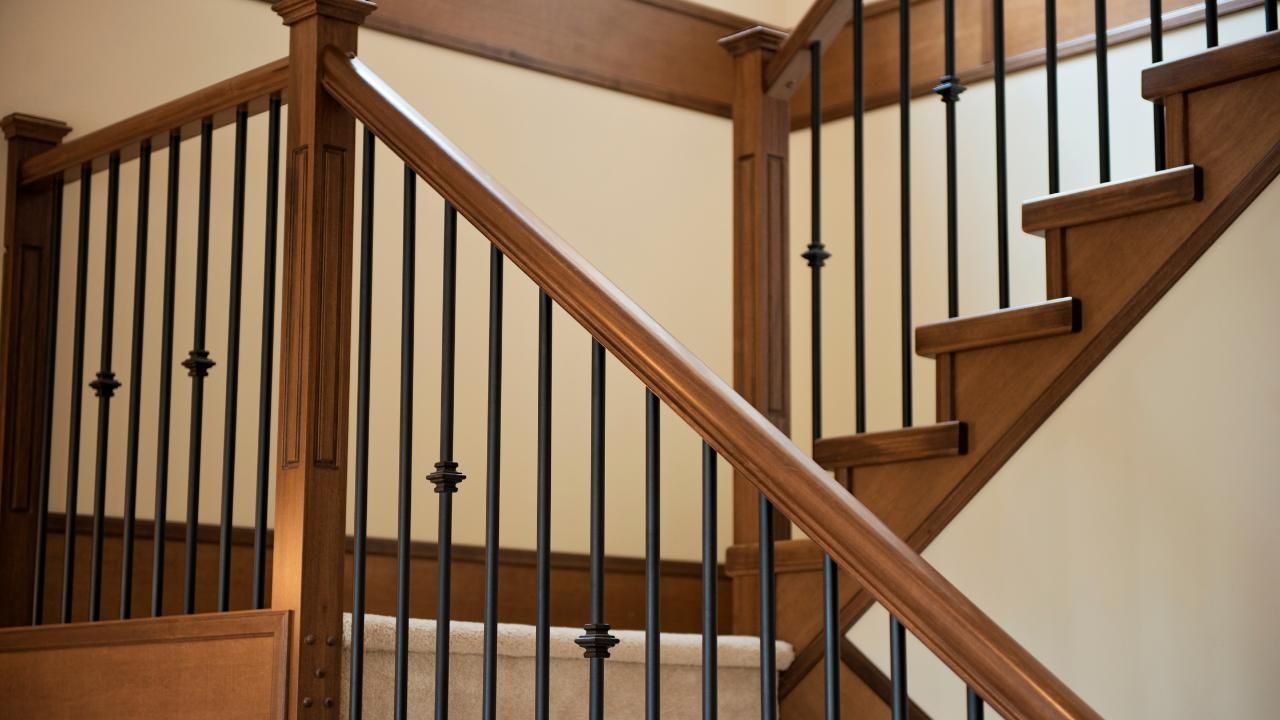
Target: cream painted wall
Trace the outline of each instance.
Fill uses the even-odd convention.
[[[730,375],[730,125],[727,121],[377,33],[364,32],[360,54],[368,63],[721,375]],[[67,120],[79,134],[285,54],[288,33],[265,4],[243,0],[103,3],[63,0],[0,6],[0,106]],[[384,149],[378,160],[373,341],[370,533],[394,537],[398,441],[401,167]],[[536,290],[517,270],[507,267],[502,531],[504,547],[534,547]],[[488,244],[467,227],[459,241],[458,460],[469,477],[455,500],[457,542],[483,542]],[[587,548],[589,338],[559,310],[555,321],[554,548],[582,552]],[[416,389],[413,466],[415,482],[414,538],[435,539],[436,501],[425,478],[438,456],[440,200],[419,183]],[[228,127],[215,136],[208,347],[220,364],[207,380],[200,516],[203,522],[217,522],[220,491],[227,321],[232,132]],[[252,522],[258,381],[265,117],[251,121],[235,515],[238,524]],[[609,366],[609,552],[639,556],[643,550],[643,399],[641,386],[612,359]],[[137,171],[134,162],[123,168],[113,367],[127,384],[112,403],[108,513],[121,513],[124,463]],[[159,341],[166,151],[154,154],[148,284],[139,497],[139,516],[152,516]],[[669,412],[664,415],[664,557],[699,558],[699,443]],[[77,184],[68,185],[62,273],[53,509],[62,509],[66,471]],[[184,358],[192,337],[198,143],[183,145],[175,360]],[[86,372],[98,369],[106,176],[93,181]],[[190,382],[175,372],[168,511],[171,521],[185,516]],[[82,426],[79,511],[91,511],[97,400],[86,392]],[[730,492],[721,492],[721,548],[730,542]]]

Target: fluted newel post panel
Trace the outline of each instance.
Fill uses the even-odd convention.
[[[779,428],[790,433],[790,406],[788,190],[788,166],[790,121],[788,100],[767,95],[764,82],[766,66],[786,38],[784,33],[758,26],[720,40],[721,44],[734,58],[733,120],[734,206],[733,274],[734,388]],[[744,477],[734,473],[734,544],[752,544],[758,541],[758,492]],[[775,537],[790,537],[789,522],[778,515],[774,522]]]
[[[338,718],[340,710],[342,624],[350,357],[356,119],[322,89],[319,60],[327,46],[349,53],[356,51],[359,26],[376,5],[362,0],[282,0],[273,6],[290,30],[290,64],[284,249],[282,263],[282,299],[278,462],[271,607],[291,610],[288,705],[290,718]]]
[[[0,498],[0,586],[8,589],[0,608],[0,626],[24,625],[33,622],[34,584],[38,574],[38,542],[43,528],[42,517],[47,501],[47,473],[46,424],[49,419],[46,394],[52,383],[52,329],[54,322],[49,309],[57,303],[53,293],[58,249],[56,211],[59,179],[20,187],[19,167],[23,161],[58,144],[71,128],[59,121],[12,113],[0,121],[8,146],[3,248],[3,295],[0,301]]]

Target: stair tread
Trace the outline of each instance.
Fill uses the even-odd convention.
[[[933,357],[943,353],[956,352],[1068,334],[1080,331],[1080,308],[1078,299],[1067,297],[1030,305],[944,321],[918,327],[916,331],[916,352],[922,356]]]
[[[1246,78],[1280,68],[1280,32],[1271,32],[1251,39],[1210,49],[1188,57],[1159,63],[1146,69],[1142,76],[1142,94],[1145,99],[1152,100],[1190,91],[1198,90]]]
[[[816,441],[814,449],[814,460],[823,467],[831,470],[951,456],[962,454],[965,450],[966,429],[964,423],[952,421],[931,425],[827,438]]]
[[[1202,198],[1202,173],[1195,165],[1185,165],[1127,180],[1101,184],[1075,191],[1036,198],[1023,203],[1022,216],[1023,231],[1042,235],[1046,230],[1076,226],[1196,202]]]

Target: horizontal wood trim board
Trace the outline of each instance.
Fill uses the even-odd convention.
[[[701,632],[701,562],[662,560],[662,625],[665,632]],[[605,560],[607,621],[617,629],[643,629],[645,568],[642,558],[607,556]],[[520,549],[502,549],[499,553],[499,618],[501,622],[532,624],[535,620],[536,553]],[[580,627],[588,616],[589,555],[554,551],[551,555],[553,624]],[[484,548],[472,545],[453,546],[453,618],[466,621],[482,621],[485,584]],[[367,542],[366,608],[373,614],[394,615],[396,606],[397,549],[394,539],[370,538]],[[437,544],[415,540],[410,546],[411,586],[410,617],[430,618],[436,615]],[[218,582],[219,527],[215,525],[197,526],[196,612],[214,612]],[[252,528],[238,527],[232,530],[230,597],[231,609],[251,608],[254,562]],[[150,615],[154,526],[151,520],[138,520],[135,527],[132,616]],[[102,617],[119,617],[122,518],[104,518],[104,532]],[[170,522],[165,530],[164,614],[182,613],[185,524]],[[50,514],[44,616],[51,621],[60,616],[64,520],[61,514]],[[76,519],[77,555],[73,620],[86,619],[92,517],[81,515]],[[728,575],[719,568],[719,619],[722,633],[732,628],[732,609]],[[353,539],[347,537],[344,606],[351,610]],[[268,604],[271,596],[272,533],[268,530],[265,575]]]
[[[63,173],[67,182],[77,180],[82,163],[91,162],[95,172],[106,169],[109,154],[119,150],[122,162],[137,158],[140,143],[150,139],[155,150],[166,146],[170,132],[178,129],[184,139],[197,135],[205,118],[213,119],[215,129],[233,122],[236,109],[244,105],[252,115],[265,111],[272,95],[284,97],[288,78],[288,58],[283,58],[212,85],[64,143],[23,163],[19,177],[25,185]]]
[[[897,430],[867,433],[822,439],[815,443],[814,458],[823,467],[831,470],[950,456],[964,452],[965,427],[963,422],[944,422],[933,425],[914,427]]]
[[[1160,63],[1144,71],[1142,81],[1142,96],[1149,100],[1211,87],[1270,71],[1280,62],[1280,33],[1272,32],[1245,41],[1212,49],[1192,57]]]
[[[1033,199],[1023,203],[1023,231],[1030,233],[1040,233],[1052,229],[1063,229],[1140,213],[1173,207],[1200,200],[1202,196],[1202,172],[1195,165],[1185,165],[1132,179],[1102,184],[1075,191]]]
[[[288,612],[261,610],[254,611],[47,626],[0,630],[0,716],[11,718],[74,718],[86,720],[114,720],[175,717],[215,720],[223,718],[284,718],[287,669]]]
[[[1067,334],[1078,331],[1080,326],[1079,301],[1073,298],[1060,298],[1042,303],[950,320],[918,327],[916,331],[917,354],[927,357],[933,357],[941,353],[956,352]]]

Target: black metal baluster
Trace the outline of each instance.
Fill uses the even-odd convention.
[[[376,137],[366,126],[363,132],[359,297],[355,455],[353,584],[352,624],[349,671],[349,720],[358,720],[362,718],[365,617],[367,516],[369,435],[370,363],[373,269],[373,240]]]
[[[53,226],[51,233],[49,260],[50,265],[48,313],[46,317],[46,327],[51,328],[46,337],[46,352],[44,411],[40,462],[41,472],[38,489],[37,518],[32,625],[43,624],[43,611],[47,548],[48,501],[49,495],[52,446],[52,422],[54,403],[54,377],[56,369],[57,332],[63,202],[63,181],[60,176],[54,180],[52,203]]]
[[[539,290],[539,303],[537,483],[536,601],[535,644],[535,719],[549,720],[550,569],[551,477],[552,363],[552,301],[545,291]]]
[[[956,105],[965,89],[956,74],[955,59],[955,15],[954,0],[944,0],[944,73],[934,90],[945,104],[946,132],[947,217],[948,316],[953,318],[959,315],[958,265],[957,136]]]
[[[192,380],[192,390],[188,468],[188,485],[184,589],[184,614],[195,613],[195,583],[201,464],[204,380],[214,363],[205,347],[208,283],[208,268],[212,146],[213,122],[207,118],[202,124],[200,149],[201,155],[200,169],[195,297],[195,313],[193,347],[183,364]]]
[[[983,700],[970,686],[966,691],[967,720],[983,720],[985,712]]]
[[[702,445],[702,646],[703,720],[716,720],[718,713],[718,684],[717,680],[718,660],[718,553],[717,542],[718,522],[717,479],[718,470],[716,453],[705,440]]]
[[[1164,108],[1161,102],[1156,101],[1152,103],[1153,117],[1154,162],[1156,171],[1166,169]],[[1161,62],[1163,58],[1163,34],[1162,5],[1161,0],[1150,0],[1151,48],[1151,56],[1153,64]]]
[[[911,237],[910,108],[911,96],[910,73],[910,2],[901,4],[899,11],[900,19],[899,73],[900,89],[899,105],[900,117],[900,194],[901,252],[900,269],[902,349],[901,361],[904,426],[911,426],[911,401],[913,382],[911,367],[912,362],[911,341]]]
[[[268,494],[270,475],[271,420],[276,281],[281,98],[273,96],[269,101],[269,110],[263,272],[262,336],[260,362],[258,446],[254,546],[253,608],[258,609],[265,607],[265,579]]]
[[[863,0],[853,0],[853,102],[854,161],[853,174],[854,210],[854,349],[855,379],[854,383],[856,432],[865,432],[866,404],[865,381],[865,281],[864,254],[865,246],[864,167],[865,149],[864,126],[863,21]]]
[[[761,688],[761,720],[775,720],[777,716],[776,687],[775,606],[774,545],[773,506],[761,492],[758,507],[760,624],[761,664],[760,674]]]
[[[811,97],[810,129],[811,133],[811,241],[802,257],[807,261],[811,269],[811,391],[813,439],[815,444],[822,434],[821,291],[821,269],[830,257],[821,240],[821,45],[816,42],[810,45],[811,73],[810,81]],[[825,659],[825,703],[826,715],[830,720],[839,717],[839,672],[838,577],[834,563],[829,556],[824,556],[823,577]]]
[[[83,366],[90,213],[91,184],[92,172],[91,164],[86,163],[81,167],[79,220],[74,315],[71,391],[69,416],[66,506],[64,532],[64,552],[61,618],[63,623],[71,623],[74,597],[74,574],[76,542],[76,524],[78,504],[78,490],[83,387]]]
[[[1272,32],[1280,28],[1280,12],[1278,12],[1278,5],[1277,0],[1265,0],[1265,28],[1267,32]]]
[[[176,279],[177,227],[179,203],[180,157],[181,131],[175,130],[170,133],[168,151],[168,178],[166,216],[162,324],[158,390],[157,453],[155,504],[155,521],[153,531],[153,565],[151,615],[157,617],[163,614],[164,573],[167,519],[167,494],[169,470],[171,393],[173,366],[174,299]]]
[[[995,90],[995,115],[997,188],[998,298],[1000,308],[1010,307],[1010,271],[1009,248],[1007,147],[1005,25],[1004,0],[993,0],[993,55]]]
[[[407,720],[409,601],[412,483],[414,324],[414,312],[416,249],[416,173],[406,164],[404,171],[404,199],[402,285],[401,374],[398,545],[397,602],[394,687],[396,720]]]
[[[238,401],[238,381],[243,258],[245,173],[248,115],[246,108],[237,108],[234,153],[233,198],[229,279],[228,328],[226,370],[226,390],[224,420],[222,489],[217,607],[220,613],[230,609],[231,539],[233,519]]]
[[[661,562],[660,523],[661,486],[660,479],[660,403],[656,395],[646,388],[645,399],[646,433],[645,458],[646,495],[645,514],[646,519],[645,588],[645,708],[646,718],[653,720],[661,717],[661,691],[660,682],[661,660],[660,585]]]
[[[593,340],[591,359],[591,463],[590,532],[590,617],[583,634],[575,642],[584,649],[584,657],[590,660],[589,683],[589,717],[593,720],[604,720],[604,660],[610,656],[610,649],[618,644],[618,639],[609,633],[610,627],[604,620],[605,494],[605,350],[597,341]]]
[[[121,619],[131,618],[133,561],[136,506],[136,486],[140,424],[143,339],[144,331],[149,213],[151,144],[149,140],[141,143],[139,155],[139,172],[137,226],[135,257],[131,355],[129,375],[131,382],[129,395],[126,463],[125,468],[125,500],[122,537],[120,612]]]
[[[1046,60],[1047,118],[1048,174],[1048,190],[1050,194],[1056,194],[1060,188],[1059,151],[1058,82],[1058,60],[1056,6],[1056,0],[1045,0]]]
[[[497,605],[499,574],[500,490],[501,431],[503,276],[504,260],[501,251],[495,246],[490,248],[489,346],[488,373],[487,461],[485,575],[482,717],[486,720],[497,720]]]
[[[1212,48],[1219,46],[1219,19],[1218,4],[1217,0],[1206,0],[1205,5],[1205,13],[1206,35],[1207,47]]]
[[[906,629],[895,617],[891,617],[890,624],[891,656],[891,707],[893,720],[906,720],[909,716],[909,699],[907,689]]]
[[[109,158],[103,293],[100,357],[100,370],[89,384],[98,398],[97,437],[90,584],[89,621],[99,621],[102,583],[102,569],[107,471],[109,444],[110,401],[121,384],[111,369],[114,332],[114,313],[118,235],[119,153],[112,153]]]
[[[1095,55],[1097,82],[1097,97],[1099,144],[1099,169],[1100,182],[1110,182],[1110,143],[1109,120],[1109,94],[1107,32],[1107,17],[1106,0],[1095,0]]]
[[[440,459],[435,465],[435,471],[427,476],[439,497],[438,544],[438,585],[435,680],[435,715],[438,720],[448,718],[448,701],[452,529],[452,499],[465,475],[458,472],[458,464],[454,458],[454,427],[456,308],[456,274],[457,210],[447,200],[444,209],[441,388]]]

